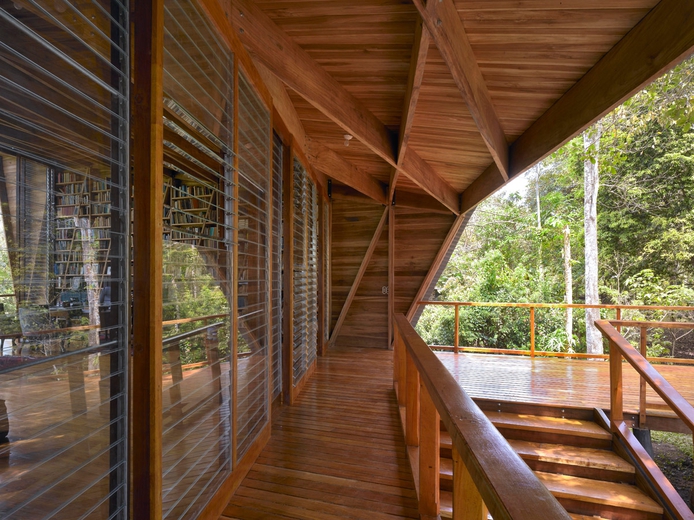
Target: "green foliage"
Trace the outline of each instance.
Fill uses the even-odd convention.
[[[603,119],[600,146],[584,151],[583,138],[577,137],[525,175],[526,193],[501,193],[479,204],[435,290],[439,300],[490,302],[564,302],[563,229],[570,228],[574,302],[584,301],[583,174],[584,160],[598,161],[600,173],[598,204],[598,233],[601,301],[607,303],[655,305],[694,305],[694,135],[694,57],[661,78]],[[460,307],[460,345],[502,348],[529,348],[528,310],[486,307]],[[567,339],[564,325],[567,314],[561,309],[537,309],[536,314],[536,349],[555,351],[584,351],[585,324],[583,310],[573,310],[573,337]],[[452,308],[434,306],[425,309],[416,329],[429,344],[453,345],[454,317]],[[693,343],[684,333],[652,329],[648,334],[650,355],[672,355],[683,342]],[[624,313],[624,319],[671,320],[694,317],[660,311]],[[631,330],[629,339],[638,341],[638,331]]]

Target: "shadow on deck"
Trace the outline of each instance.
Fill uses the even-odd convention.
[[[294,406],[285,406],[273,423],[271,439],[225,509],[221,518],[247,520],[272,518],[283,519],[334,519],[353,518],[376,519],[419,518],[417,501],[392,385],[392,351],[351,348],[335,348],[324,358],[319,358],[316,371]]]

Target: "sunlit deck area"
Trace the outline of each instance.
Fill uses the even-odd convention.
[[[486,354],[462,353],[457,354],[438,352],[437,356],[471,397],[557,406],[594,407],[610,409],[610,384],[609,361],[579,360]],[[657,369],[688,402],[694,401],[694,366],[656,365]],[[639,378],[635,371],[625,365],[624,372],[624,410],[635,414],[638,410],[639,390]],[[666,410],[661,400],[649,386],[646,393],[647,410],[651,413]]]
[[[418,518],[418,505],[392,386],[392,352],[372,349],[340,348],[319,359],[316,371],[294,406],[284,408],[273,422],[272,437],[220,518],[233,519],[289,518],[296,519],[315,518],[328,519],[357,518],[381,519]]]

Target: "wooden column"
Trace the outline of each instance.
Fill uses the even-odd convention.
[[[454,446],[453,450],[453,520],[486,520],[488,512],[477,487],[458,452]]]
[[[137,1],[134,6],[134,84],[132,102],[134,177],[134,210],[133,245],[135,253],[133,279],[133,339],[131,419],[132,438],[130,458],[132,471],[131,485],[133,518],[159,520],[162,516],[162,262],[163,240],[162,236],[163,188],[163,51],[164,19],[163,0]]]
[[[420,516],[423,520],[436,518],[439,513],[439,484],[440,462],[440,417],[426,387],[421,383],[420,388],[420,436],[419,459],[419,482],[420,486],[419,507]]]
[[[409,352],[405,352],[406,360],[406,445],[410,446],[419,446],[420,396],[420,380],[418,371],[412,357]]]
[[[389,207],[388,226],[388,348],[393,348],[393,335],[394,321],[393,321],[395,301],[395,206],[391,204]]]

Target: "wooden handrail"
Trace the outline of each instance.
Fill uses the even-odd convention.
[[[574,358],[607,359],[608,355],[600,354],[587,354],[571,352],[559,352],[537,351],[535,338],[536,309],[541,308],[587,308],[610,309],[615,310],[616,319],[610,321],[621,333],[621,327],[640,327],[643,332],[643,327],[654,328],[673,329],[677,328],[694,329],[694,323],[626,320],[621,319],[623,309],[652,310],[667,310],[694,311],[694,307],[688,306],[652,306],[630,305],[592,304],[542,303],[484,302],[438,301],[418,301],[417,305],[453,306],[455,311],[454,342],[453,346],[437,345],[432,347],[452,350],[456,354],[461,351],[510,355],[529,355],[532,359],[536,356],[549,357]],[[529,326],[530,346],[529,350],[492,348],[486,347],[460,347],[459,342],[459,313],[460,307],[487,307],[520,308],[529,309]],[[680,359],[674,358],[647,358],[651,361],[678,364],[694,364],[694,359]]]
[[[161,326],[166,326],[182,324],[194,322],[199,321],[206,321],[221,318],[228,317],[230,313],[221,313],[223,314],[218,314],[196,317],[185,318],[163,321]]]
[[[452,439],[453,448],[458,454],[484,502],[495,520],[534,520],[538,518],[569,519],[569,515],[510,446],[481,410],[464,391],[450,373],[416,332],[403,314],[393,317],[396,328],[396,360],[401,365],[410,358],[416,367],[423,394],[428,394]],[[406,385],[406,371],[400,371],[398,378],[399,402],[405,393]],[[454,509],[457,500],[454,495]],[[403,399],[407,407],[407,399]]]
[[[651,328],[674,329],[694,329],[694,322],[672,322],[650,321],[624,320],[606,320],[615,327],[636,327],[640,328],[644,327]]]
[[[623,412],[621,396],[621,357],[623,356],[636,371],[671,408],[686,425],[694,432],[694,407],[676,391],[669,382],[649,363],[647,359],[643,356],[622,336],[608,320],[596,320],[595,325],[610,342],[610,358],[611,368],[619,363],[620,369],[610,370],[612,394],[618,393],[618,396],[614,396],[614,400],[619,409],[611,409],[611,415],[616,418],[612,422],[619,423],[623,417]],[[614,376],[618,377],[617,381],[611,380]]]

